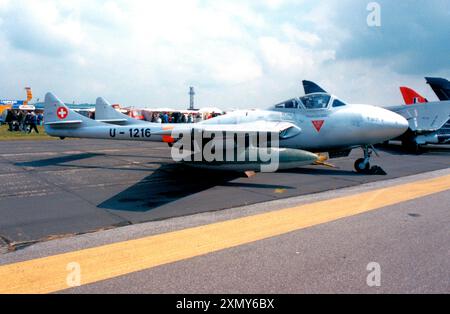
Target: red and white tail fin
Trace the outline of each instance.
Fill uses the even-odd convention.
[[[405,101],[406,105],[410,105],[418,103],[425,103],[429,101],[412,89],[407,87],[400,87],[400,90]]]

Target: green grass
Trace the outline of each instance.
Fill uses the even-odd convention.
[[[5,141],[26,140],[51,140],[56,138],[52,137],[51,137],[46,134],[43,126],[38,126],[39,134],[36,134],[34,131],[30,134],[29,134],[22,132],[10,132],[8,131],[8,127],[7,125],[4,125],[0,126],[0,141]]]

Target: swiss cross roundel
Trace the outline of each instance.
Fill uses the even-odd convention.
[[[62,120],[67,118],[68,114],[68,110],[64,107],[59,107],[57,110],[56,115],[57,113],[58,118]]]

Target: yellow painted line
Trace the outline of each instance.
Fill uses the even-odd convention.
[[[166,264],[280,235],[297,230],[351,216],[422,197],[450,189],[450,175],[361,193],[256,215],[148,237],[32,260],[8,265],[0,266],[0,293],[49,293],[69,288],[67,280],[72,278],[73,265],[79,265],[82,285],[96,282]]]

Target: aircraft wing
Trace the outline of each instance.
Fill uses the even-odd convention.
[[[297,126],[289,122],[280,122],[258,121],[253,122],[236,124],[187,124],[180,126],[174,125],[174,127],[168,127],[164,130],[156,133],[156,135],[171,136],[183,134],[191,134],[192,131],[198,131],[212,133],[229,133],[231,137],[236,134],[263,133],[275,133],[280,134],[280,139],[287,139],[296,136],[301,133],[301,129]]]
[[[417,132],[431,132],[436,131],[443,127],[446,124],[450,117],[450,101],[443,101],[439,102],[431,102],[425,103],[415,104],[408,106],[400,106],[390,109],[393,111],[401,115],[407,119],[411,130]]]

